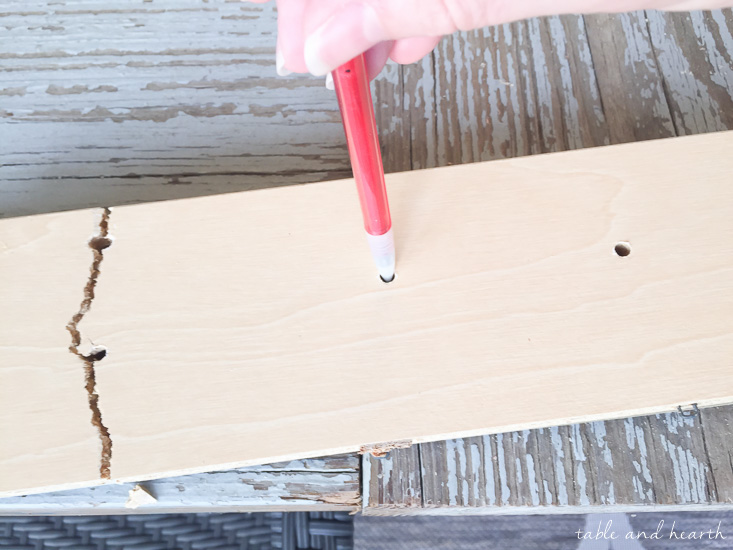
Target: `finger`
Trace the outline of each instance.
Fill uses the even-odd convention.
[[[436,36],[450,34],[458,30],[468,30],[536,16],[566,13],[592,13],[610,10],[616,12],[655,6],[671,5],[677,2],[722,2],[731,0],[619,0],[610,8],[607,0],[341,0],[318,0],[325,5],[316,17],[307,13],[309,18],[305,43],[305,64],[310,72],[317,75],[323,75],[352,58],[383,41],[415,37]],[[396,56],[402,56],[399,49]]]
[[[432,51],[443,37],[436,36],[434,37],[419,37],[405,38],[395,41],[392,50],[389,57],[394,61],[401,64],[410,64],[417,61]]]
[[[277,24],[278,31],[277,38],[277,49],[276,58],[278,74],[287,74],[291,72],[308,72],[303,55],[304,35],[303,18],[307,3],[303,0],[277,0],[278,17]]]
[[[359,0],[340,4],[330,11],[330,17],[319,21],[320,25],[307,36],[305,42],[305,62],[310,72],[317,75],[325,74],[357,55],[384,41],[417,36],[434,36],[452,33],[463,25],[468,25],[473,28],[485,25],[490,18],[485,6],[495,4],[486,0],[401,0],[384,1],[380,0]],[[464,7],[452,11],[447,6],[459,4]],[[507,0],[496,0],[503,3]]]
[[[382,70],[390,56],[390,53],[393,47],[393,41],[387,41],[385,42],[381,42],[371,48],[365,52],[365,58],[367,73],[370,80],[374,79]]]

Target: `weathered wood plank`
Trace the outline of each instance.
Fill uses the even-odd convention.
[[[396,172],[411,170],[410,142],[410,130],[409,117],[405,116],[403,102],[404,100],[402,66],[389,62],[380,74],[380,78],[374,81],[372,87],[376,118],[382,155],[383,164],[385,172]]]
[[[323,80],[301,75],[277,78],[274,61],[275,3],[259,5],[221,0],[160,0],[110,7],[88,0],[69,0],[63,4],[38,0],[29,2],[19,11],[17,1],[0,1],[3,29],[0,50],[0,124],[2,165],[0,169],[0,217],[96,206],[105,206],[186,197],[344,177],[350,174],[336,97],[323,86]]]
[[[543,508],[576,511],[579,506],[602,507],[612,506],[699,505],[731,503],[731,486],[733,442],[729,437],[733,406],[704,409],[703,415],[691,416],[675,413],[524,431],[424,444],[419,445],[422,462],[422,492],[425,509],[496,509],[497,513]],[[369,500],[364,502],[370,511],[379,512],[401,505],[399,493],[379,493],[380,487],[372,487]],[[388,456],[379,467],[395,475],[397,461],[390,465]],[[374,468],[375,459],[366,458],[365,468]],[[701,425],[703,420],[711,425],[704,431]]]
[[[714,484],[713,488],[719,502],[733,503],[733,451],[730,447],[733,436],[733,414],[730,407],[717,407],[719,408],[702,409],[700,419],[704,446],[707,453],[711,475]]]
[[[646,13],[649,31],[658,67],[664,79],[664,83],[677,134],[684,135],[729,129],[733,127],[733,18],[731,9],[711,12],[667,13],[650,11]]]
[[[402,66],[403,84],[403,116],[408,119],[410,131],[409,138],[409,146],[412,169],[419,169],[430,168],[438,166],[436,142],[437,138],[436,88],[435,75],[435,54],[431,54],[415,64]]]
[[[424,477],[421,472],[420,453],[420,447],[415,445],[408,448],[399,448],[391,450],[385,458],[375,458],[370,453],[365,453],[362,460],[362,476],[363,500],[365,505],[370,506],[374,503],[387,503],[387,506],[397,509],[408,508],[419,508],[423,506],[422,497],[422,484]]]
[[[136,484],[129,483],[0,499],[0,516],[22,514],[42,515],[155,513],[198,512],[278,511],[282,510],[299,511],[353,511],[360,507],[360,459],[356,454],[315,459],[297,460],[263,466],[153,480],[143,483],[144,488],[157,500],[133,509],[126,506],[129,492]]]
[[[445,165],[571,149],[610,143],[582,16],[568,16],[535,19],[463,33],[457,33],[444,39],[434,52],[438,139],[436,143],[438,165]]]
[[[664,92],[663,80],[658,68],[647,26],[644,11],[618,15],[589,15],[584,17],[593,62],[610,141],[617,143],[675,136],[675,129]]]

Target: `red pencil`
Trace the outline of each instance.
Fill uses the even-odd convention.
[[[362,54],[341,66],[332,73],[345,131],[352,168],[359,195],[364,222],[368,240],[381,279],[386,282],[393,281],[395,274],[395,248],[381,156],[376,126],[375,117],[364,56]]]

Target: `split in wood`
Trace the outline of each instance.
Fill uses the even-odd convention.
[[[109,233],[109,225],[110,209],[105,207],[99,225],[99,234],[91,238],[88,244],[93,252],[93,259],[90,269],[90,273],[84,288],[84,295],[79,308],[66,327],[72,339],[69,351],[81,359],[84,365],[85,388],[88,398],[89,407],[92,414],[91,423],[97,428],[102,445],[100,465],[100,478],[105,479],[110,479],[110,473],[112,450],[112,441],[108,428],[104,425],[99,405],[99,396],[96,390],[96,382],[95,363],[106,356],[106,348],[99,346],[94,346],[87,355],[78,350],[82,340],[78,325],[90,309],[95,296],[95,290],[100,273],[100,268],[103,257],[103,250],[109,247],[112,243]]]

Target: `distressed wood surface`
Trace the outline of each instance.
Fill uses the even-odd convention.
[[[733,409],[728,406],[700,410],[700,414],[674,413],[571,425],[422,444],[409,449],[395,449],[384,459],[364,458],[364,503],[368,513],[418,512],[423,511],[439,512],[443,509],[464,512],[513,513],[528,511],[535,513],[576,512],[581,509],[626,509],[680,506],[690,509],[733,504],[731,487],[733,444]],[[401,468],[410,465],[406,473],[412,474],[417,461],[422,478],[413,491],[422,498],[413,498],[398,485],[404,474]]]
[[[135,483],[128,483],[0,499],[0,515],[41,514],[50,515],[205,512],[270,511],[354,511],[360,507],[360,461],[354,454],[316,459],[307,459],[254,467],[152,480],[142,485],[156,500],[133,509],[126,506],[130,491],[135,487]]]
[[[275,68],[275,3],[259,5],[243,2],[187,0],[119,0],[112,4],[96,0],[38,1],[19,2],[7,0],[0,2],[0,155],[0,214],[5,216],[186,197],[337,178],[349,175],[348,157],[335,96],[323,86],[323,80],[305,76],[276,77]]]
[[[17,2],[0,2],[0,136],[0,216],[168,199],[347,176],[348,162],[335,101],[318,79],[274,76],[274,13],[271,6],[214,0],[120,1],[112,5],[89,1]],[[386,171],[403,170],[731,128],[732,11],[710,13],[676,14],[641,12],[626,15],[547,18],[458,35],[444,40],[432,55],[409,67],[390,66],[374,85]],[[410,480],[393,497],[398,504],[421,493],[411,474],[401,465],[392,471]],[[706,431],[710,454],[727,455],[725,429]],[[733,492],[729,470],[716,465],[719,495]],[[386,490],[378,502],[388,502],[393,490]]]

